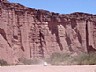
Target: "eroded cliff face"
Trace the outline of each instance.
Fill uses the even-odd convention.
[[[76,12],[78,13],[67,14],[65,15],[51,12],[43,10],[38,10],[30,8],[28,8],[18,3],[10,3],[5,0],[0,0],[1,1],[0,4],[0,59],[2,59],[6,60],[10,63],[14,63],[18,62],[18,58],[24,57],[27,58],[41,58],[50,56],[52,53],[57,52],[69,52],[78,53],[85,52],[96,51],[96,16],[91,14],[82,13]]]

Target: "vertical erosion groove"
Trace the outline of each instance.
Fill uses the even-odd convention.
[[[88,21],[86,21],[86,42],[88,54],[89,52],[93,52],[96,51],[96,49],[91,46],[93,45],[89,45],[89,32],[88,27],[89,29],[88,25]]]
[[[66,38],[65,39],[67,43],[68,47],[69,45],[69,50],[72,51],[74,50],[71,48],[71,41],[69,37],[68,37],[66,33]]]
[[[76,29],[78,28],[74,29],[77,35],[79,41],[82,45],[82,38],[79,31]]]
[[[86,21],[86,44],[87,50],[88,52],[89,44],[89,38],[88,27],[88,21]]]
[[[22,51],[25,51],[22,43],[22,37],[21,32],[21,28],[19,28],[23,25],[20,25],[20,19],[19,21],[20,17],[19,19],[20,14],[17,10],[16,14],[17,16],[17,25],[19,34],[18,32],[18,34],[20,37],[20,42]]]
[[[56,40],[59,46],[61,51],[63,50],[63,47],[61,43],[60,42],[59,34],[58,31],[58,27],[56,23],[55,25],[55,22],[51,24],[48,24],[49,30],[51,31],[52,35],[55,34],[56,38]]]
[[[6,34],[4,30],[0,28],[0,33],[5,40],[7,41],[8,45],[12,48],[10,44],[7,39]]]
[[[40,46],[40,51],[39,52],[42,56],[43,59],[44,57],[44,49],[43,49],[44,37],[43,33],[40,31],[39,32],[40,41],[40,45],[39,48]]]

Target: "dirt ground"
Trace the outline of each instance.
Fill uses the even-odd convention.
[[[90,65],[92,66],[86,65],[80,65],[82,66],[78,65],[64,66],[55,66],[47,65],[49,66],[37,65],[19,65],[17,66],[6,66],[0,67],[0,72],[96,72],[96,65]]]

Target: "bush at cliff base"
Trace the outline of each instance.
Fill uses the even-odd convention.
[[[5,60],[1,59],[0,60],[0,66],[7,66],[8,64]]]
[[[49,63],[53,65],[96,65],[96,53],[90,52],[92,53],[82,53],[78,55],[74,56],[70,55],[72,54],[60,53],[53,53],[47,61]]]

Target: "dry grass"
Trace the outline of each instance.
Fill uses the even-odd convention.
[[[19,62],[24,65],[35,65],[40,63],[40,60],[35,58],[33,59],[20,58],[19,57]]]
[[[71,54],[67,54],[63,53],[64,54],[58,53],[54,53],[50,56],[51,57],[46,60],[46,61],[51,64],[54,65],[96,65],[96,53],[88,53],[90,54],[86,53],[83,53],[76,56],[72,56]]]

